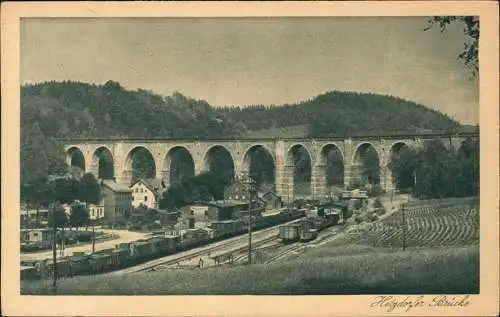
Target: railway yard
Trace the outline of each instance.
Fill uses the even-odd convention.
[[[132,267],[108,273],[108,275],[121,275],[135,273],[157,271],[172,269],[189,269],[213,267],[225,265],[228,266],[240,265],[248,263],[248,235],[242,235],[186,251],[170,255],[157,259]],[[296,255],[308,248],[314,248],[329,243],[342,237],[344,233],[354,226],[358,226],[350,219],[346,225],[334,226],[329,226],[323,230],[317,238],[309,242],[304,242],[298,241],[291,243],[283,243],[279,236],[279,226],[275,226],[252,233],[252,263],[259,264],[268,264],[277,262],[285,259],[292,255]],[[408,201],[405,196],[390,202],[387,197],[384,202],[391,211],[380,217],[379,221],[381,221],[399,210],[401,203]],[[299,222],[299,219],[297,219],[281,225],[286,225]]]
[[[243,232],[239,235],[183,250],[109,272],[103,272],[92,277],[80,276],[62,279],[58,288],[59,294],[118,294],[140,295],[151,294],[276,294],[308,294],[313,288],[316,294],[340,294],[387,291],[402,292],[422,292],[422,287],[429,293],[434,292],[436,280],[444,284],[450,293],[476,292],[478,288],[478,273],[470,268],[477,268],[479,232],[478,199],[465,198],[455,201],[448,200],[408,202],[406,196],[392,198],[382,197],[381,202],[387,212],[374,221],[357,222],[355,216],[368,210],[357,210],[345,223],[326,227],[320,231],[316,238],[308,242],[298,240],[284,243],[280,236],[280,226],[287,225],[294,226],[302,221],[301,217],[254,231],[252,235],[252,265],[248,266],[248,235]],[[50,277],[40,280],[22,280],[21,285],[21,294],[48,294],[52,292]],[[404,236],[406,240],[406,252],[401,248]],[[451,267],[445,272],[439,271],[440,267]],[[406,227],[403,235],[403,210]],[[407,274],[411,274],[413,283],[409,283]],[[394,275],[394,269],[405,273]],[[442,252],[442,247],[446,247],[446,254]],[[359,273],[370,271],[369,275]]]
[[[418,276],[417,280],[427,280],[430,286],[435,279],[446,279],[453,292],[476,289],[477,277],[474,273],[454,286],[457,274],[477,261],[476,252],[479,240],[479,211],[477,199],[465,198],[457,201],[445,200],[408,202],[407,195],[393,198],[382,197],[380,201],[386,212],[373,221],[356,221],[356,216],[368,210],[358,210],[346,221],[336,225],[330,225],[320,230],[315,239],[308,241],[284,241],[279,228],[284,226],[295,227],[307,218],[300,216],[290,220],[252,231],[252,265],[248,267],[248,234],[244,233],[164,255],[109,271],[95,272],[93,277],[77,276],[61,279],[60,294],[115,294],[117,287],[125,294],[156,294],[161,293],[190,294],[246,293],[272,294],[281,293],[292,287],[299,293],[308,292],[308,288],[323,289],[326,293],[346,291],[336,289],[336,284],[327,285],[316,280],[320,274],[322,279],[334,279],[347,280],[354,285],[367,282],[365,291],[387,285],[389,280],[395,278],[390,271],[392,266],[411,266]],[[21,281],[22,294],[50,294],[51,275],[38,281],[31,279]],[[379,272],[376,285],[373,279],[363,280],[356,276],[360,270],[343,264],[351,262],[370,270]],[[434,276],[428,269],[429,265],[440,267],[456,263],[458,267],[445,275]],[[298,281],[280,273],[281,267],[301,276]],[[393,283],[403,283],[394,289],[408,288],[406,278],[404,282],[398,280]],[[255,279],[259,274],[267,277],[258,283]],[[440,250],[443,246],[448,249],[446,258]],[[235,279],[230,285],[223,283],[224,279]],[[331,271],[332,265],[343,268]],[[406,252],[401,250],[405,239]],[[365,208],[373,205],[369,202]]]

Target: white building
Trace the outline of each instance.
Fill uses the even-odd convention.
[[[100,219],[104,217],[104,205],[102,201],[97,205],[93,204],[86,204],[85,202],[81,202],[77,200],[76,199],[74,203],[78,204],[82,204],[87,207],[89,214],[89,219],[91,220],[95,220]],[[64,208],[65,212],[68,216],[69,217],[71,213],[71,204],[63,204],[62,207]]]
[[[161,195],[166,188],[162,183],[161,180],[153,179],[139,179],[131,186],[132,194],[132,204],[134,208],[138,208],[141,204],[151,209],[159,209],[158,205]]]
[[[90,204],[88,206],[89,215],[89,219],[93,220],[100,219],[104,217],[104,205],[102,202],[98,205]]]

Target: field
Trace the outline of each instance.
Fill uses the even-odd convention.
[[[327,256],[320,258],[305,258],[268,265],[259,264],[248,267],[243,266],[200,269],[183,269],[117,276],[78,277],[61,281],[57,294],[72,295],[122,295],[211,294],[370,294],[392,293],[399,294],[422,293],[477,293],[479,284],[479,248],[474,246],[447,250],[419,250],[403,252],[363,252],[357,255]],[[38,281],[30,283],[21,283],[21,294],[31,294],[46,295],[51,294],[51,281]]]
[[[464,246],[479,243],[479,214],[477,206],[445,206],[429,207],[431,206],[420,207],[419,206],[407,208],[403,219],[403,212],[399,211],[380,221],[372,224],[361,225],[359,229],[351,231],[333,242],[333,245],[364,244],[379,247],[402,247],[404,235],[406,247]]]

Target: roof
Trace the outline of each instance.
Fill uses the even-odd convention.
[[[246,205],[249,203],[245,201],[233,200],[222,200],[220,201],[211,202],[209,203],[212,207],[213,206],[221,208],[228,207],[232,207]]]
[[[111,189],[112,191],[117,192],[132,192],[132,190],[128,187],[117,183],[111,180],[103,180],[102,183],[105,186]]]
[[[143,184],[152,192],[156,194],[159,194],[165,190],[167,189],[164,185],[163,181],[160,179],[140,179],[133,183],[130,187],[136,186],[135,185],[139,182]]]

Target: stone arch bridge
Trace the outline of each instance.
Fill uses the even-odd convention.
[[[171,183],[171,168],[173,160],[180,152],[185,153],[181,160],[191,160],[194,176],[210,169],[209,161],[214,151],[224,152],[233,162],[235,176],[249,170],[252,160],[250,153],[256,149],[262,149],[269,154],[274,164],[274,177],[276,194],[286,199],[293,196],[294,186],[293,172],[295,164],[294,153],[299,148],[308,155],[311,169],[310,196],[314,198],[326,197],[326,168],[328,154],[333,150],[339,155],[343,165],[343,186],[347,189],[359,176],[361,158],[368,149],[374,150],[378,158],[380,175],[380,186],[383,191],[388,191],[394,188],[393,180],[388,165],[392,153],[404,146],[415,148],[422,146],[424,140],[439,139],[448,147],[458,150],[466,139],[479,139],[479,134],[428,134],[420,135],[367,136],[363,137],[312,139],[243,139],[197,140],[107,138],[103,139],[63,139],[68,165],[77,165],[85,171],[90,172],[99,177],[99,163],[103,155],[107,155],[111,161],[114,179],[118,183],[129,185],[132,179],[132,157],[139,148],[149,153],[154,163],[155,178],[162,179],[167,186]]]

